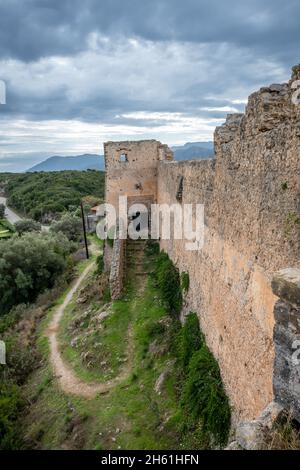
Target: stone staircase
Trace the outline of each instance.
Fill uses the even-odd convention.
[[[141,239],[135,240],[128,239],[126,247],[126,258],[127,270],[132,272],[136,275],[140,276],[144,276],[148,275],[148,271],[146,269],[144,265],[144,255],[146,247],[146,240]]]

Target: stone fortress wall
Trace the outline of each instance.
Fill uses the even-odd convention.
[[[275,272],[284,268],[299,268],[300,246],[300,107],[292,103],[292,83],[300,77],[300,68],[294,68],[292,79],[288,84],[266,87],[251,95],[244,114],[229,115],[225,124],[215,130],[215,158],[208,160],[170,162],[170,150],[155,141],[143,141],[139,143],[106,143],[105,148],[107,175],[107,200],[112,201],[120,194],[136,197],[151,196],[154,202],[174,204],[178,202],[176,196],[180,187],[182,203],[204,203],[205,219],[205,242],[202,250],[189,252],[185,249],[185,240],[161,241],[161,248],[166,251],[180,270],[189,273],[190,287],[185,299],[184,312],[196,311],[209,346],[218,360],[223,380],[234,410],[235,420],[247,420],[256,418],[273,398],[274,343],[273,339],[274,319],[274,306],[278,299],[276,290],[272,291],[271,282]],[[132,157],[132,167],[120,168],[116,155],[127,150]]]

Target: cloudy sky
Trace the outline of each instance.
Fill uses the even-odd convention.
[[[215,126],[223,122],[227,113],[243,111],[247,96],[261,86],[289,80],[291,66],[300,62],[300,0],[141,0],[0,0],[0,79],[5,82],[7,91],[7,105],[0,105],[0,171],[20,171],[53,154],[69,155],[85,153],[102,153],[102,142],[108,140],[155,138],[169,144],[179,144],[189,141],[211,140]]]

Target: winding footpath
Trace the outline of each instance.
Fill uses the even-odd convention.
[[[50,361],[56,377],[62,390],[66,393],[80,396],[87,399],[92,399],[98,394],[105,394],[121,382],[127,379],[131,371],[132,365],[133,350],[132,332],[131,328],[128,333],[128,354],[129,360],[117,377],[109,381],[102,383],[88,383],[82,380],[76,375],[72,369],[63,359],[59,347],[57,336],[61,319],[66,308],[69,304],[87,276],[95,266],[95,261],[87,266],[83,272],[78,278],[68,293],[63,303],[57,308],[51,321],[45,333],[49,340],[50,350]]]

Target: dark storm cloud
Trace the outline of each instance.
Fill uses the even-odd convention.
[[[14,57],[23,60],[32,60],[54,54],[72,54],[85,49],[88,37],[91,32],[97,32],[111,36],[129,35],[156,41],[161,40],[190,41],[202,43],[211,42],[227,42],[245,47],[254,47],[271,55],[279,56],[283,59],[289,60],[299,45],[300,33],[299,23],[300,11],[300,4],[298,0],[253,0],[249,1],[233,0],[222,1],[218,0],[142,0],[22,0],[0,0],[0,53],[2,57]]]
[[[288,80],[291,65],[299,62],[300,24],[300,0],[173,0],[0,0],[0,78],[7,84],[7,105],[0,108],[0,153],[11,156],[11,146],[18,152],[40,152],[47,148],[58,153],[59,149],[84,152],[87,134],[92,141],[91,151],[95,152],[96,123],[101,126],[100,138],[160,138],[172,143],[178,140],[206,140],[212,137],[214,126],[219,124],[228,112],[243,112],[245,99],[250,93],[263,85]],[[77,147],[72,144],[74,137],[70,120],[82,123],[76,131]],[[55,120],[60,122],[55,126],[50,123]]]

